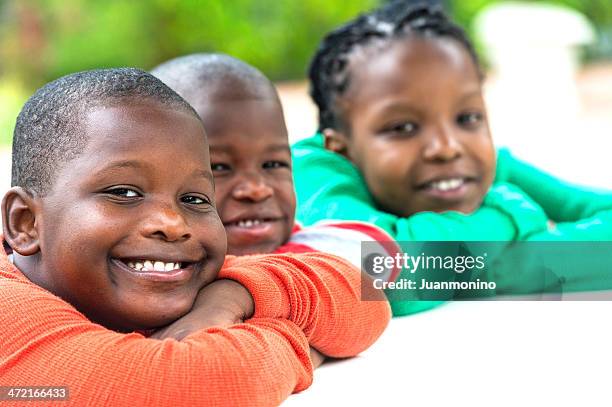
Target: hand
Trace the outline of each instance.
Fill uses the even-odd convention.
[[[310,356],[313,366],[314,370],[318,367],[323,363],[326,358],[325,356],[315,349],[311,347],[310,348]]]
[[[177,340],[181,340],[195,331],[215,326],[220,327],[225,327],[242,322],[252,316],[254,311],[254,304],[251,294],[240,284],[232,280],[222,279],[215,281],[201,289],[190,312],[167,326],[156,331],[151,337],[158,339],[173,338]]]

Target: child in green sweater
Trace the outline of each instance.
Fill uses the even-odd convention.
[[[323,41],[310,67],[311,94],[319,109],[319,134],[294,146],[294,170],[298,200],[298,218],[307,225],[325,219],[353,219],[371,222],[383,228],[399,240],[612,240],[612,194],[574,187],[557,180],[515,159],[504,149],[496,156],[489,129],[482,92],[483,75],[473,48],[461,29],[449,21],[439,9],[426,6],[412,6],[404,2],[394,2],[359,18],[332,32]],[[435,304],[393,303],[395,315],[414,312]]]

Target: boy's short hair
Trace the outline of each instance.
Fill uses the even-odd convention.
[[[156,102],[173,109],[185,111],[199,117],[190,105],[171,89],[149,73],[135,68],[113,68],[92,70],[67,75],[49,83],[35,92],[25,104],[17,118],[13,139],[12,164],[12,186],[20,186],[26,189],[29,193],[44,196],[52,188],[55,173],[60,166],[75,158],[84,150],[87,140],[83,126],[84,117],[91,108],[103,106],[114,106],[128,99],[135,99]]]
[[[200,101],[208,95],[201,94],[203,90],[211,90],[223,87],[223,93],[225,97],[231,97],[234,90],[237,98],[242,98],[245,93],[256,97],[271,91],[271,95],[277,96],[274,87],[268,78],[260,71],[254,67],[238,59],[225,54],[213,53],[198,53],[175,58],[159,65],[151,70],[151,74],[157,77],[187,100],[191,102]],[[223,86],[230,83],[234,86]]]

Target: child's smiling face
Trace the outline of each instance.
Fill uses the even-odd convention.
[[[272,252],[288,240],[293,226],[296,205],[291,168],[291,157],[286,128],[280,103],[272,89],[263,89],[261,95],[244,94],[230,97],[220,94],[210,96],[208,100],[194,105],[203,120],[209,139],[212,169],[215,178],[217,206],[228,236],[228,253],[238,255]]]
[[[225,233],[214,206],[214,189],[205,134],[201,122],[192,115],[151,102],[127,101],[114,107],[102,107],[89,110],[84,125],[89,141],[83,152],[58,170],[51,191],[40,200],[39,233],[40,251],[36,271],[28,277],[68,301],[94,321],[117,330],[146,329],[165,325],[189,311],[200,288],[214,279],[224,260],[226,245]]]
[[[399,216],[408,216],[421,211],[440,211],[454,210],[466,213],[474,211],[481,203],[493,180],[495,167],[495,152],[488,126],[478,70],[471,56],[463,46],[451,39],[417,38],[411,37],[396,40],[385,46],[366,48],[352,56],[350,64],[351,82],[346,92],[339,100],[341,115],[348,131],[326,131],[326,146],[345,155],[361,170],[369,189],[380,207]]]

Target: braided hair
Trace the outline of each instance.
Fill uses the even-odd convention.
[[[337,98],[343,95],[350,85],[350,58],[353,51],[360,47],[366,46],[377,40],[391,40],[412,35],[424,37],[445,37],[454,39],[464,46],[472,58],[481,75],[478,58],[473,46],[463,30],[448,19],[440,6],[421,3],[417,4],[410,0],[395,0],[378,9],[362,15],[329,33],[323,40],[311,62],[309,69],[310,94],[319,111],[319,123],[318,128],[320,132],[327,128],[337,129],[346,127],[336,106]]]

